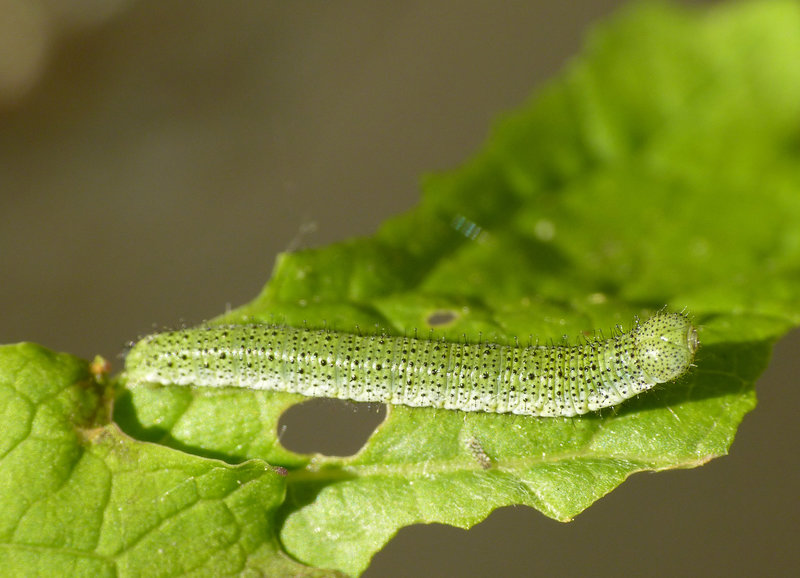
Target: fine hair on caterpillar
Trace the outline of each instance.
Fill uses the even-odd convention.
[[[690,369],[698,346],[697,331],[685,314],[661,311],[625,333],[616,332],[608,339],[597,338],[575,345],[510,345],[495,343],[461,343],[415,337],[356,334],[336,331],[261,324],[219,326],[154,334],[139,341],[127,355],[125,372],[128,385],[151,384],[216,387],[237,387],[295,393],[311,396],[467,411],[477,411],[551,417],[579,415],[616,405],[659,384],[676,380]]]

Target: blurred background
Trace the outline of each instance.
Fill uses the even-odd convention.
[[[605,1],[493,3],[480,0],[386,3],[364,1],[206,2],[139,0],[0,0],[0,342],[32,341],[88,358],[99,352],[120,367],[118,355],[127,341],[156,328],[195,324],[254,298],[268,278],[277,252],[371,234],[384,219],[415,206],[421,173],[454,168],[479,148],[496,115],[519,104],[578,53],[587,27],[615,11],[622,2]],[[794,575],[800,565],[797,534],[800,521],[796,360],[800,340],[796,334],[779,343],[773,363],[758,385],[760,407],[745,419],[730,455],[697,470],[636,475],[569,524],[559,524],[528,508],[505,508],[468,532],[438,525],[405,528],[375,559],[366,576],[625,575]],[[284,439],[295,450],[353,453],[380,417],[374,409],[322,401],[292,412]],[[322,445],[335,434],[337,446]]]

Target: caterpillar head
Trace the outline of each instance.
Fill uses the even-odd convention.
[[[685,315],[677,313],[662,313],[652,317],[635,329],[636,355],[643,371],[654,383],[662,383],[671,381],[683,375],[689,368],[693,361],[695,353],[699,345],[696,329]]]

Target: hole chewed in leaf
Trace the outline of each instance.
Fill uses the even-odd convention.
[[[380,423],[386,418],[386,408],[383,404],[371,403],[358,403],[326,398],[324,399],[313,399],[290,408],[280,417],[279,426],[281,444],[287,449],[300,453],[318,453],[331,456],[348,456],[357,453]]]
[[[459,316],[457,312],[450,310],[438,310],[429,314],[426,319],[426,323],[431,327],[438,327],[447,326],[457,320]]]

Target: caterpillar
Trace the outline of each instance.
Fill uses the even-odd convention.
[[[273,325],[218,326],[153,334],[136,343],[125,358],[125,374],[129,386],[143,383],[186,386],[235,387],[296,393],[311,396],[467,411],[480,411],[550,417],[579,415],[616,405],[658,384],[676,380],[690,369],[699,344],[696,330],[685,314],[661,312],[642,323],[636,322],[632,330],[606,339],[597,338],[578,345],[518,346],[493,343],[474,344],[381,335],[365,335]]]

